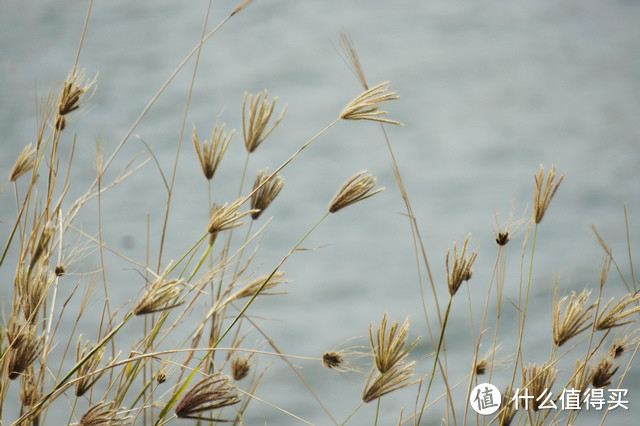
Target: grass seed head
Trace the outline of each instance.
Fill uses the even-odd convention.
[[[354,74],[365,90],[369,89],[360,60],[351,37],[346,32],[342,31],[340,33],[342,47],[344,56],[343,57],[347,65]]]
[[[257,219],[262,213],[274,200],[281,190],[284,184],[284,179],[276,174],[270,181],[266,182],[270,175],[268,167],[259,171],[258,172],[253,186],[254,192],[251,198],[251,209],[254,210],[251,214],[252,219]]]
[[[540,366],[533,364],[524,369],[523,388],[527,388],[530,394],[537,396],[543,395],[545,392],[549,392],[558,374],[558,371],[546,363]],[[530,407],[537,412],[542,401],[537,399],[532,399]]]
[[[557,347],[561,346],[570,339],[590,327],[592,323],[588,320],[593,316],[591,312],[597,304],[593,303],[587,306],[588,300],[591,292],[585,289],[577,297],[574,291],[570,296],[565,296],[559,300],[555,296],[552,320],[552,333],[554,342]],[[566,301],[567,303],[563,314],[563,307]]]
[[[78,379],[75,383],[75,396],[81,396],[87,392],[100,378],[104,373],[104,371],[96,374],[95,372],[98,368],[102,360],[104,353],[104,346],[95,351],[80,367],[77,372]],[[95,345],[89,348],[89,341],[82,342],[82,336],[79,336],[76,351],[76,362],[78,363],[85,358],[87,354],[95,349]]]
[[[372,331],[372,324],[370,324],[369,331],[370,342],[374,359],[374,363],[379,372],[383,374],[395,367],[401,365],[406,359],[410,350],[418,343],[419,339],[408,345],[408,333],[410,320],[407,316],[401,327],[397,322],[393,322],[387,332],[387,315],[385,311],[376,333],[375,340]]]
[[[10,177],[10,181],[14,182],[21,176],[25,174],[31,170],[35,165],[36,155],[36,148],[31,148],[32,144],[30,143],[23,148],[12,168],[9,175]]]
[[[611,380],[612,376],[616,373],[619,368],[619,366],[614,367],[614,358],[610,356],[606,356],[601,359],[593,370],[591,378],[591,383],[594,388],[604,388],[612,384]]]
[[[226,203],[221,206],[214,204],[211,210],[211,214],[208,226],[208,231],[211,236],[214,237],[220,232],[229,229],[246,224],[238,220],[247,215],[252,214],[255,210],[249,210],[242,213],[238,212],[240,206],[244,200],[240,198],[230,205]]]
[[[329,205],[329,212],[334,213],[348,206],[356,203],[372,196],[382,191],[385,188],[381,188],[371,192],[375,186],[376,182],[375,178],[368,174],[366,170],[363,170],[350,178],[343,184],[334,196]]]
[[[280,285],[278,284],[289,282],[284,279],[285,271],[277,271],[271,276],[267,275],[257,278],[235,293],[230,298],[230,300],[234,300],[242,298],[251,297],[260,289],[260,295],[271,295],[286,294],[286,292],[272,292],[266,291]]]
[[[6,330],[6,337],[9,344],[3,356],[7,357],[7,374],[9,379],[13,380],[17,378],[26,371],[29,366],[35,361],[42,351],[44,338],[41,336],[36,336],[36,325],[11,318],[8,326]]]
[[[540,223],[553,197],[564,177],[564,173],[562,173],[556,182],[554,182],[556,175],[555,166],[552,167],[547,176],[546,185],[544,182],[544,169],[542,164],[540,167],[538,174],[534,175],[535,183],[533,211],[533,218],[536,224]]]
[[[125,425],[130,424],[130,416],[122,417],[118,417],[120,410],[113,408],[114,403],[110,401],[108,402],[101,402],[90,407],[80,420],[80,426],[103,426],[107,425],[112,426]]]
[[[328,351],[323,354],[322,358],[322,362],[324,366],[330,369],[338,368],[344,363],[344,359],[340,353],[335,351]]]
[[[134,309],[134,315],[143,315],[166,310],[171,309],[182,304],[178,302],[170,303],[174,301],[180,294],[184,284],[181,280],[174,279],[172,280],[166,280],[164,275],[159,277],[148,287],[140,301]]]
[[[624,296],[617,302],[609,308],[614,299],[612,297],[602,309],[596,321],[596,330],[605,330],[631,323],[634,319],[629,319],[629,317],[636,313],[640,312],[640,306],[636,306],[640,297],[640,293],[634,295],[628,294]],[[625,308],[632,303],[636,305],[628,309]]]
[[[269,104],[268,97],[268,92],[265,88],[264,92],[255,95],[245,92],[243,96],[242,109],[242,124],[245,148],[248,153],[254,152],[258,147],[283,119],[287,109],[286,104],[275,122],[268,128],[268,124],[271,117],[278,98],[275,96]]]
[[[609,355],[614,358],[617,358],[627,353],[640,342],[640,335],[637,334],[638,330],[637,328],[630,332],[616,333],[613,339],[609,348]]]
[[[416,362],[411,362],[401,366],[392,368],[383,374],[378,371],[373,370],[368,379],[361,399],[366,403],[373,401],[382,396],[411,385],[417,383],[417,381],[411,381],[413,375],[413,368]]]
[[[58,131],[62,131],[66,126],[66,116],[80,107],[81,100],[91,97],[95,90],[95,84],[97,79],[97,75],[91,80],[85,80],[86,76],[85,70],[79,71],[74,67],[65,80],[60,93],[58,97],[55,127]],[[88,96],[85,95],[89,92]]]
[[[388,86],[389,82],[384,82],[367,90],[353,100],[344,108],[340,114],[340,119],[351,120],[367,120],[390,124],[403,125],[400,122],[384,118],[387,112],[379,109],[379,103],[398,99],[400,97],[394,92],[388,92]]]
[[[250,360],[250,356],[240,357],[237,356],[231,359],[231,371],[232,377],[235,381],[239,381],[245,378],[249,374],[251,367]]]
[[[222,124],[220,128],[216,125],[213,129],[210,141],[199,142],[195,126],[192,135],[192,139],[195,150],[204,175],[207,180],[212,180],[217,169],[235,131],[235,129],[231,131],[228,137],[224,130],[226,125]]]
[[[449,265],[450,251],[447,251],[445,262],[448,289],[451,296],[455,295],[463,282],[469,280],[472,276],[472,270],[471,268],[479,252],[476,250],[469,255],[469,257],[465,257],[468,245],[471,236],[469,233],[464,241],[461,253],[457,253],[456,242],[453,243],[453,250],[452,263],[451,268]]]
[[[185,418],[212,421],[211,419],[201,415],[203,412],[215,410],[238,403],[241,399],[237,394],[233,393],[233,386],[229,385],[230,378],[220,373],[216,373],[208,376],[199,382],[184,395],[176,407],[175,411],[177,418]],[[220,419],[212,419],[215,421],[223,421]]]

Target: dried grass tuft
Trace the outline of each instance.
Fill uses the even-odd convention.
[[[101,402],[90,407],[86,413],[81,417],[79,425],[82,426],[103,426],[107,425],[111,426],[124,425],[130,424],[131,416],[122,417],[118,417],[121,410],[113,408],[114,404],[111,400],[108,402]]]
[[[640,312],[640,306],[637,306],[638,300],[640,300],[640,294],[633,295],[627,294],[609,308],[614,299],[615,298],[611,298],[602,309],[596,321],[596,330],[605,330],[628,324],[634,321],[634,319],[629,319],[627,318],[634,314]],[[628,305],[633,303],[637,305],[626,310]]]
[[[230,300],[233,300],[250,297],[254,296],[257,291],[261,289],[260,295],[277,295],[286,294],[286,292],[270,292],[266,290],[272,289],[280,284],[290,282],[283,278],[286,272],[282,271],[278,271],[271,275],[267,275],[257,278],[239,290],[230,297]],[[268,280],[268,283],[264,283]]]
[[[267,128],[269,121],[278,98],[275,96],[269,104],[268,99],[268,89],[255,95],[244,93],[242,105],[242,124],[245,148],[248,153],[254,152],[258,147],[283,119],[287,109],[286,104],[276,121],[271,126]],[[248,103],[248,113],[245,112],[247,108]]]
[[[208,231],[212,238],[215,238],[219,232],[241,226],[245,224],[245,222],[239,222],[240,219],[255,212],[254,210],[249,210],[243,213],[237,212],[244,200],[242,198],[237,200],[230,205],[226,202],[224,205],[220,206],[214,204],[211,210],[211,214],[208,226]]]
[[[593,370],[591,377],[591,383],[594,388],[604,388],[612,384],[611,379],[616,372],[619,368],[619,366],[614,367],[614,358],[607,355],[599,361]]]
[[[558,374],[558,371],[546,363],[538,367],[536,364],[532,364],[525,368],[523,380],[523,387],[528,388],[530,394],[537,396],[544,395],[545,392],[549,392]],[[543,401],[535,398],[530,401],[529,407],[534,411],[538,411],[540,405]]]
[[[9,345],[2,357],[7,357],[7,376],[10,380],[14,380],[24,373],[27,369],[36,359],[42,353],[44,337],[36,335],[36,325],[17,320],[12,317],[5,332]]]
[[[472,276],[472,270],[471,268],[479,252],[476,250],[469,255],[469,257],[465,258],[466,253],[471,234],[468,234],[464,241],[462,249],[460,253],[457,252],[456,243],[453,243],[453,260],[451,268],[449,266],[450,250],[447,251],[445,262],[447,278],[448,289],[451,296],[455,295],[463,282],[469,280]]]
[[[564,173],[561,174],[557,182],[554,182],[556,176],[555,173],[555,166],[552,167],[548,174],[546,184],[544,182],[544,169],[543,165],[540,165],[539,173],[534,175],[535,183],[533,210],[533,218],[536,224],[540,223],[551,201],[564,177]]]
[[[334,213],[348,206],[356,203],[372,196],[382,191],[385,188],[381,188],[371,192],[375,186],[376,182],[375,178],[368,174],[366,170],[363,170],[350,178],[342,185],[331,201],[328,208],[330,213]]]
[[[11,170],[9,176],[9,180],[14,183],[18,178],[32,170],[35,165],[36,155],[36,148],[31,148],[32,144],[30,143],[23,148],[23,149],[16,160]]]
[[[171,280],[166,280],[166,273],[159,277],[148,287],[140,301],[134,309],[134,315],[143,315],[168,310],[180,305],[181,303],[176,301],[177,297],[179,296],[184,285],[183,281],[175,279]],[[167,271],[170,269],[167,266]]]
[[[74,67],[65,80],[57,101],[57,111],[55,127],[58,131],[62,131],[66,126],[66,116],[80,107],[81,100],[89,98],[93,95],[98,74],[91,80],[86,80],[86,73],[84,69],[79,71]],[[88,96],[84,95],[89,92]]]
[[[572,292],[570,297],[566,296],[557,301],[557,293],[554,302],[552,321],[552,330],[553,340],[556,346],[561,346],[573,337],[579,334],[590,327],[592,323],[588,320],[593,316],[591,312],[596,305],[596,302],[586,306],[591,292],[585,289],[576,297],[575,292]],[[563,313],[563,307],[566,301],[567,303]]]
[[[237,356],[231,359],[231,371],[232,377],[235,381],[239,381],[245,378],[249,373],[251,368],[250,359],[250,355],[243,357],[239,357]]]
[[[216,373],[206,377],[199,382],[184,395],[176,407],[175,411],[177,418],[184,418],[209,421],[226,421],[222,419],[212,419],[201,415],[201,413],[220,409],[240,402],[240,397],[236,394],[232,392],[234,388],[229,384],[230,378],[220,373]]]
[[[199,142],[195,125],[193,129],[192,139],[195,150],[204,175],[207,180],[211,180],[214,176],[217,169],[235,131],[235,129],[231,131],[229,135],[224,132],[225,123],[219,129],[217,125],[213,128],[210,141]]]
[[[269,168],[266,168],[258,171],[253,187],[254,192],[251,198],[251,209],[254,210],[251,214],[252,219],[258,219],[262,212],[267,209],[280,192],[284,184],[284,179],[276,174],[270,182],[264,183],[270,177]]]
[[[384,118],[387,112],[379,109],[379,104],[383,102],[400,99],[396,92],[389,92],[387,87],[390,82],[383,82],[367,90],[353,100],[344,108],[340,114],[340,119],[351,120],[367,120],[398,125],[403,125],[400,122]]]
[[[75,396],[81,396],[87,392],[102,376],[106,370],[99,373],[96,373],[104,354],[104,346],[102,346],[89,357],[80,367],[77,372],[78,379],[75,384]],[[82,336],[79,336],[76,349],[76,363],[79,363],[87,354],[95,349],[95,344],[89,349],[89,341],[82,342]]]

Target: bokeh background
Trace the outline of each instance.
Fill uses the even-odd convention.
[[[470,298],[475,319],[480,318],[495,258],[496,213],[504,221],[512,210],[517,218],[531,214],[533,175],[541,164],[565,172],[565,178],[540,227],[534,265],[531,307],[524,347],[525,362],[544,362],[551,348],[551,300],[556,279],[562,294],[587,287],[597,289],[602,252],[590,228],[593,223],[611,247],[625,279],[630,281],[623,204],[628,208],[632,255],[638,255],[640,189],[640,4],[632,1],[446,2],[361,0],[312,2],[259,0],[227,22],[203,47],[182,147],[163,261],[177,259],[206,230],[208,193],[189,138],[193,125],[206,140],[216,121],[238,130],[214,182],[213,197],[219,203],[235,199],[244,158],[240,119],[242,94],[267,89],[289,108],[284,121],[250,158],[249,175],[268,165],[273,169],[332,120],[362,88],[339,55],[339,31],[351,34],[370,85],[389,80],[401,99],[383,107],[406,126],[387,128],[422,234],[443,305],[447,299],[444,261],[447,248],[472,233],[471,248],[480,250],[469,287],[455,300],[446,339],[450,366],[471,365],[472,349],[469,316]],[[351,174],[367,168],[387,190],[368,201],[330,216],[303,245],[313,250],[296,253],[283,267],[291,281],[289,295],[266,298],[251,308],[284,353],[315,357],[356,335],[364,345],[370,322],[377,324],[385,310],[394,321],[412,317],[411,337],[424,336],[413,357],[421,361],[433,350],[428,342],[409,227],[378,124],[346,121],[332,128],[283,171],[285,188],[265,216],[274,218],[262,236],[253,263],[256,273],[267,273],[323,213],[338,186]],[[84,193],[95,179],[95,142],[100,138],[104,155],[110,155],[155,93],[200,38],[208,2],[169,1],[137,2],[117,0],[94,3],[79,61],[90,77],[99,72],[97,90],[88,105],[71,123],[60,152],[70,152],[71,132],[78,136],[68,201]],[[73,65],[88,6],[87,1],[0,1],[0,169],[7,175],[21,148],[36,137],[35,96],[52,85],[59,86]],[[102,212],[105,242],[129,256],[144,261],[147,212],[150,220],[152,254],[158,251],[166,194],[158,169],[152,162],[103,197]],[[194,60],[190,61],[143,119],[109,168],[105,179],[113,179],[134,155],[149,156],[140,138],[150,146],[167,176],[173,166]],[[260,367],[270,366],[257,395],[316,424],[327,424],[327,417],[290,370],[278,360],[261,359]],[[365,375],[344,378],[314,362],[299,362],[301,372],[337,418],[342,420],[358,405]],[[145,283],[133,267],[109,256],[108,282],[114,306],[131,304]],[[397,421],[401,407],[412,413],[416,387],[384,397],[381,425]],[[632,367],[623,385],[629,389],[630,410],[613,412],[606,424],[628,424],[633,413],[639,413],[640,375]],[[516,300],[523,229],[511,244],[504,296]],[[296,424],[273,409],[254,401],[246,424]],[[5,242],[16,214],[11,187],[0,196],[0,240]],[[0,309],[8,316],[14,272],[10,261],[0,268]],[[97,234],[96,204],[89,204],[77,222],[86,233]],[[210,29],[238,5],[232,1],[214,2]],[[504,356],[513,352],[515,328],[505,320],[501,329]],[[606,297],[622,295],[625,287],[615,270],[606,286]],[[369,424],[376,408],[373,404],[361,408],[351,423]],[[77,272],[94,270],[99,263],[91,255],[77,264]],[[439,423],[445,412],[442,406],[429,411],[429,422]],[[418,375],[429,372],[431,359],[419,363]],[[4,421],[12,420],[12,404],[6,401]],[[569,375],[578,353],[561,368]],[[429,314],[435,319],[431,292],[427,288]],[[88,318],[83,325],[89,334],[95,327]],[[505,316],[513,318],[514,308],[507,303]],[[497,377],[494,383],[502,389],[508,382]],[[256,335],[253,346],[265,347]],[[466,404],[462,392],[457,407]]]

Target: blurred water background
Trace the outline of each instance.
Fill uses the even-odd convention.
[[[407,126],[387,128],[426,246],[442,305],[447,299],[444,262],[446,250],[471,232],[471,249],[480,249],[470,286],[455,299],[447,335],[448,360],[454,371],[471,364],[469,298],[475,319],[480,318],[496,254],[496,215],[530,215],[534,175],[541,163],[567,174],[540,227],[534,265],[531,306],[523,351],[525,362],[545,362],[551,347],[551,299],[556,278],[562,294],[588,287],[597,290],[602,252],[590,228],[593,223],[610,245],[624,277],[630,281],[622,203],[626,203],[629,215],[632,254],[638,256],[640,190],[640,3],[632,1],[445,2],[361,0],[308,2],[259,0],[230,20],[205,44],[201,56],[182,147],[163,263],[180,257],[206,229],[208,193],[189,138],[193,124],[205,140],[216,121],[238,130],[213,184],[214,202],[235,200],[245,155],[241,135],[240,111],[243,92],[267,89],[289,108],[283,123],[249,159],[249,182],[256,170],[268,166],[274,169],[303,143],[336,118],[345,104],[362,91],[337,51],[340,29],[352,36],[370,85],[389,80],[401,99],[383,107]],[[373,198],[328,218],[303,245],[317,250],[296,253],[283,267],[292,282],[287,296],[265,298],[251,308],[282,352],[315,357],[356,335],[364,346],[370,321],[377,325],[386,310],[394,321],[412,316],[411,337],[424,336],[414,358],[419,360],[432,352],[421,306],[412,240],[382,134],[375,123],[343,122],[331,129],[282,172],[286,187],[265,216],[274,218],[262,236],[252,267],[267,274],[320,216],[339,185],[350,175],[366,167],[387,190]],[[200,39],[206,1],[95,2],[78,63],[91,76],[99,72],[97,89],[86,110],[72,120],[60,150],[69,153],[72,133],[78,136],[67,206],[94,182],[95,139],[101,139],[104,156],[109,156],[164,81]],[[35,95],[55,83],[57,88],[73,65],[87,9],[87,1],[0,1],[0,168],[6,177],[22,146],[36,138]],[[150,219],[151,258],[156,257],[167,195],[157,168],[152,162],[102,197],[102,223],[106,244],[144,263],[147,213]],[[172,168],[193,66],[192,59],[133,132],[149,144],[167,176]],[[260,367],[270,366],[256,395],[315,424],[330,424],[326,415],[284,363],[263,357]],[[315,362],[295,361],[303,375],[339,421],[358,405],[366,374],[346,380]],[[137,270],[113,256],[106,257],[112,306],[130,306],[144,284]],[[383,398],[381,424],[393,424],[404,406],[405,418],[414,410],[416,387]],[[640,375],[634,363],[622,387],[629,388],[630,411],[613,411],[606,424],[629,424],[631,413],[639,413]],[[523,230],[510,246],[505,297],[517,298]],[[246,424],[298,424],[294,420],[259,402],[252,402]],[[131,136],[104,177],[112,180],[134,155],[149,156],[139,138]],[[0,196],[0,240],[5,243],[16,213],[11,187]],[[10,262],[0,267],[0,301],[4,319],[10,310],[14,269]],[[515,348],[514,309],[508,302],[501,331],[505,356]],[[90,203],[77,222],[87,234],[97,235],[96,203]],[[210,29],[238,4],[214,1]],[[607,298],[625,292],[620,276],[613,270],[604,294]],[[375,403],[359,409],[351,424],[371,424]],[[95,270],[98,261],[92,255],[75,265],[78,272]],[[443,406],[428,411],[428,424],[438,424],[445,413]],[[562,374],[570,374],[578,353],[561,365]],[[5,402],[5,422],[17,415],[9,400]],[[426,288],[428,313],[435,319],[431,291]],[[91,335],[97,325],[84,318],[84,334]],[[429,357],[416,373],[427,374],[432,363]],[[502,390],[509,382],[498,375],[493,382]],[[602,416],[584,413],[585,424]],[[249,344],[266,348],[257,335]],[[465,405],[464,389],[460,388],[459,408]],[[66,417],[69,409],[63,403],[56,406]],[[67,292],[78,281],[70,275]]]

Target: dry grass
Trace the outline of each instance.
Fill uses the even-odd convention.
[[[149,159],[128,159],[120,172],[113,174],[114,160],[128,136],[105,162],[100,141],[96,142],[95,181],[76,200],[68,200],[75,137],[69,134],[69,120],[81,112],[100,82],[74,66],[59,89],[43,92],[35,123],[36,142],[24,146],[8,175],[16,200],[15,218],[0,218],[11,226],[0,259],[0,267],[13,276],[12,298],[1,307],[5,313],[0,330],[0,422],[23,424],[166,424],[177,419],[244,424],[256,404],[281,416],[287,421],[309,422],[298,407],[278,407],[259,394],[265,380],[279,380],[268,370],[276,363],[293,372],[310,401],[326,413],[325,424],[358,423],[361,419],[351,419],[367,403],[376,401],[367,418],[377,424],[380,414],[398,410],[401,423],[421,424],[425,414],[449,423],[542,424],[575,422],[580,412],[549,414],[534,402],[528,412],[514,409],[515,382],[535,395],[572,386],[584,395],[588,388],[622,387],[640,347],[637,324],[640,302],[629,254],[632,283],[628,283],[611,250],[594,227],[594,233],[605,254],[599,277],[593,279],[599,295],[590,301],[592,288],[578,290],[549,302],[551,326],[548,332],[549,356],[539,360],[540,353],[525,353],[526,323],[538,229],[565,175],[541,166],[533,181],[533,212],[522,220],[512,216],[496,230],[496,257],[481,318],[475,316],[468,290],[469,309],[452,309],[453,303],[464,303],[464,284],[472,278],[472,268],[479,261],[478,250],[469,250],[470,234],[459,251],[457,246],[438,256],[442,283],[432,275],[420,229],[383,125],[401,123],[387,118],[380,105],[400,98],[385,82],[369,88],[352,39],[345,33],[341,34],[346,59],[365,90],[339,112],[338,119],[307,140],[289,158],[276,167],[258,170],[252,186],[244,188],[250,158],[284,120],[287,106],[275,117],[277,97],[269,98],[269,91],[243,95],[239,116],[246,154],[245,165],[237,164],[239,190],[233,201],[220,200],[210,181],[224,185],[217,173],[235,132],[215,123],[209,141],[200,141],[194,126],[192,140],[195,153],[191,167],[200,167],[209,190],[206,207],[211,215],[193,226],[201,235],[174,260],[164,260],[163,249],[173,243],[167,231],[180,149],[176,150],[176,163],[169,180],[149,147]],[[338,190],[326,210],[318,209],[320,218],[266,274],[259,274],[253,261],[268,221],[262,215],[277,198],[286,183],[280,174],[308,146],[341,120],[372,121],[380,125],[392,159],[393,173],[405,206],[414,244],[419,292],[406,298],[424,309],[424,321],[410,331],[408,316],[401,325],[384,313],[376,330],[370,322],[368,346],[330,350],[313,357],[285,353],[262,326],[266,319],[254,315],[253,304],[268,295],[286,297],[283,264],[299,251],[307,237],[330,215],[379,194],[375,178],[364,170],[352,176]],[[166,218],[158,238],[148,228],[136,236],[145,249],[130,256],[113,248],[105,240],[102,198],[150,162],[153,158],[163,178],[157,182],[168,193],[161,210]],[[321,389],[327,384],[309,381],[307,371],[324,368],[327,383],[341,376],[357,380],[362,393],[343,396],[355,408],[347,418],[338,418],[341,409],[326,405]],[[500,410],[488,419],[469,415],[468,394],[474,384],[487,380],[504,388]],[[466,315],[470,321],[471,339],[467,365],[455,365],[448,360],[447,337]],[[516,240],[521,240],[519,296],[502,306],[509,254]],[[135,283],[112,283],[108,254],[116,257],[137,273]],[[81,211],[97,207],[99,228],[94,233],[84,230],[78,218]],[[111,298],[115,285],[134,286],[138,295],[116,307]],[[606,281],[624,281],[628,291],[622,297],[605,300]],[[504,311],[511,315],[507,327],[518,334],[517,341],[498,342]],[[382,397],[395,392],[407,399],[403,407],[383,406]],[[248,7],[251,1],[242,1],[219,25]],[[2,417],[5,406],[18,406],[18,418]],[[98,267],[83,269],[80,261],[91,254]],[[429,301],[423,292],[423,272],[433,288]],[[205,36],[206,24],[191,57],[216,30]],[[429,333],[425,347],[410,333]],[[497,375],[494,370],[507,365],[513,368],[510,375]],[[67,157],[60,156],[60,142],[71,146]],[[253,233],[252,226],[262,220],[265,224]],[[499,348],[508,352],[503,358],[495,356]],[[483,357],[478,354],[481,346],[490,348]],[[609,277],[612,263],[619,276]],[[84,325],[89,317],[97,330]],[[443,311],[439,301],[449,300]],[[495,326],[485,326],[495,316]],[[518,230],[526,220],[527,231]],[[313,262],[301,256],[299,262]]]

